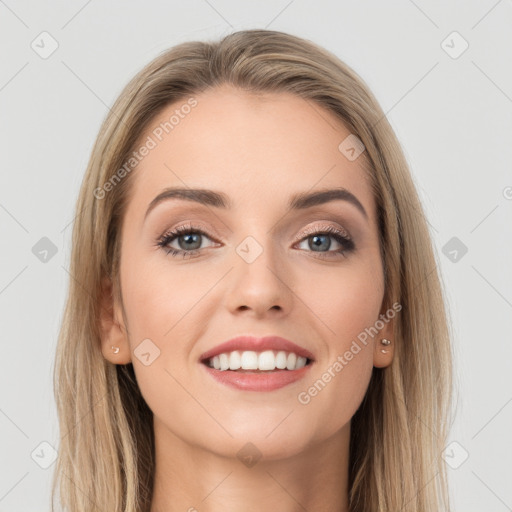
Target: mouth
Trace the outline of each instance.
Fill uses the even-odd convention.
[[[242,335],[216,346],[201,355],[198,360],[209,376],[223,385],[243,391],[273,391],[293,384],[306,377],[310,372],[315,361],[313,353],[301,346],[291,341],[281,337],[272,335],[260,338],[249,335]]]
[[[226,352],[202,360],[201,365],[209,376],[222,385],[238,391],[249,392],[268,392],[275,391],[301,381],[309,374],[314,363],[312,359],[300,356],[293,352],[265,350],[261,352],[251,351],[236,351]]]
[[[277,350],[254,351],[250,350],[235,350],[228,352],[224,352],[209,358],[202,358],[201,363],[211,368],[223,372],[250,373],[269,373],[277,371],[284,371],[291,372],[303,368],[312,364],[313,360],[291,351]]]

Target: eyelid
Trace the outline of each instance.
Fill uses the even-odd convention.
[[[294,242],[302,241],[304,237],[321,232],[323,230],[335,231],[347,239],[352,241],[352,237],[346,229],[338,225],[332,224],[332,222],[324,221],[324,224],[320,224],[311,225],[307,227],[294,237]],[[193,221],[185,221],[182,223],[165,230],[161,236],[164,237],[173,232],[178,231],[200,231],[205,235],[219,242],[222,237],[218,236],[214,230],[206,227],[199,222]]]
[[[340,226],[329,223],[324,224],[309,226],[303,230],[295,237],[294,242],[298,242],[303,240],[303,238],[309,235],[316,234],[325,230],[333,231],[338,233],[347,239],[352,241],[352,238],[348,231]]]
[[[184,222],[175,226],[169,228],[164,231],[161,237],[164,237],[174,232],[179,232],[197,231],[218,242],[220,238],[213,229],[208,228],[199,222],[193,221],[184,221]]]
[[[301,231],[294,238],[293,243],[295,244],[302,241],[309,236],[320,233],[333,234],[337,234],[349,241],[353,241],[352,237],[346,229],[337,224],[334,224],[330,221],[320,221],[320,225],[317,220],[317,224],[310,225]],[[191,231],[196,231],[207,237],[212,241],[216,243],[222,243],[222,237],[218,236],[213,229],[207,228],[199,221],[193,221],[187,220],[182,223],[167,229],[157,238],[160,240],[164,239],[174,233],[186,232]]]

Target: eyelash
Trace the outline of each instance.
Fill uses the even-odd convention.
[[[355,250],[355,245],[352,239],[347,236],[341,231],[332,226],[327,226],[324,228],[312,228],[308,230],[295,240],[298,243],[313,236],[324,235],[329,235],[340,244],[342,248],[334,251],[318,252],[318,257],[325,259],[335,258],[341,256],[346,257]],[[163,249],[166,253],[172,257],[180,257],[185,258],[197,255],[202,249],[185,250],[166,247],[179,236],[186,234],[199,234],[211,239],[211,236],[200,228],[191,224],[183,225],[163,234],[157,241],[157,246]],[[310,253],[316,251],[306,251]]]

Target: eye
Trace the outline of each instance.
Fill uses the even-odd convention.
[[[325,227],[308,229],[297,238],[299,249],[314,253],[321,258],[333,258],[341,256],[346,257],[351,252],[355,250],[355,245],[353,241],[346,232],[331,225]],[[163,249],[166,253],[172,257],[190,258],[199,254],[204,248],[203,243],[206,239],[212,241],[212,237],[209,234],[199,227],[189,224],[179,226],[163,234],[157,241],[157,246]],[[211,243],[210,247],[215,244]]]
[[[158,246],[165,250],[167,254],[173,257],[178,257],[187,258],[198,254],[203,247],[201,247],[205,238],[211,240],[211,237],[204,231],[201,228],[195,227],[190,224],[180,226],[162,235],[157,242],[157,246]],[[170,245],[175,242],[175,247]]]
[[[355,250],[355,245],[353,241],[346,232],[342,231],[331,225],[324,228],[312,228],[306,232],[306,237],[302,232],[300,240],[300,245],[306,244],[306,250],[317,253],[321,258],[342,256],[346,257],[349,253]],[[335,250],[331,249],[333,245],[335,246]],[[301,250],[305,247],[299,247]],[[337,249],[335,245],[339,246]],[[334,238],[334,244],[332,242]]]

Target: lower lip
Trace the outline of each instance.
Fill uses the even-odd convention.
[[[202,363],[201,364],[212,377],[221,383],[243,391],[272,391],[278,389],[295,382],[303,378],[308,373],[312,363],[296,370],[278,370],[254,373],[233,371],[229,370],[217,370]]]

